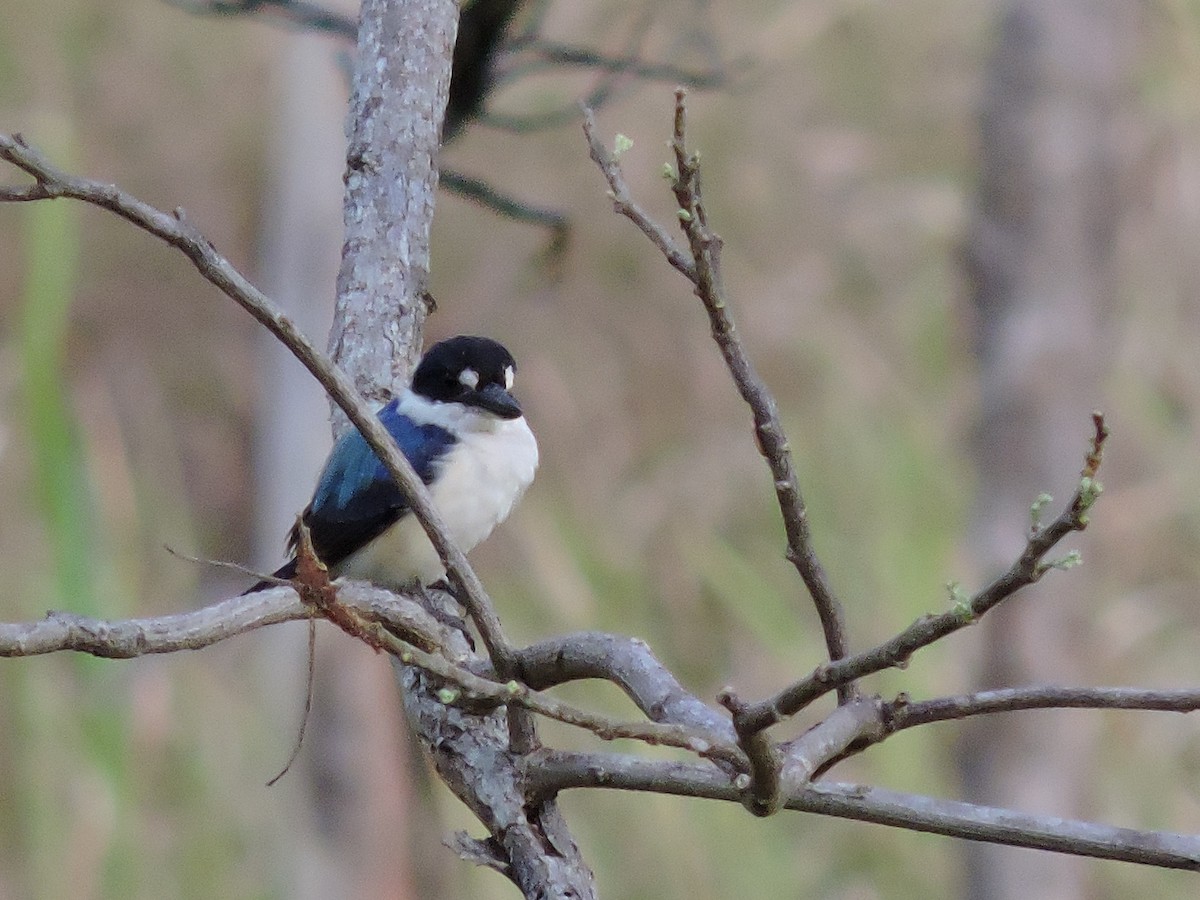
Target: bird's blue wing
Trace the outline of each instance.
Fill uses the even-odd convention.
[[[381,534],[408,511],[408,506],[386,469],[358,431],[352,427],[337,442],[321,474],[313,499],[303,515],[303,521],[309,529],[316,554],[327,566],[334,567]],[[378,413],[380,419],[426,485],[433,479],[437,462],[456,441],[451,433],[435,425],[419,425],[397,411],[397,401],[393,400]],[[294,527],[289,539],[289,549],[294,549],[298,536]]]

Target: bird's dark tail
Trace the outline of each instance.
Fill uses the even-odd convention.
[[[290,580],[295,577],[297,570],[297,563],[296,559],[292,559],[273,573],[274,578],[286,580]],[[261,580],[251,587],[242,593],[243,596],[276,586],[276,582],[268,580]]]

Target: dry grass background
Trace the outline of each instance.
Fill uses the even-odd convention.
[[[753,65],[726,91],[693,97],[692,137],[703,152],[711,218],[726,240],[726,273],[746,345],[779,397],[825,560],[847,603],[854,646],[867,646],[944,602],[946,580],[978,581],[966,567],[962,531],[975,484],[967,444],[977,410],[970,309],[958,259],[972,200],[977,102],[996,6],[976,0],[886,4],[846,0],[661,5],[644,47],[648,57],[689,59],[694,28]],[[521,362],[521,393],[542,443],[544,470],[514,520],[474,557],[518,639],[585,626],[640,634],[703,696],[731,681],[753,697],[812,665],[819,652],[816,623],[786,562],[768,482],[739,403],[688,288],[610,208],[575,127],[528,138],[476,127],[445,152],[448,163],[571,216],[572,244],[553,273],[541,264],[544,236],[446,196],[435,227],[433,337],[474,330],[504,339]],[[6,207],[0,222],[0,620],[33,619],[52,606],[116,616],[188,610],[227,586],[162,551],[163,544],[208,557],[249,559],[252,527],[250,449],[256,394],[255,326],[171,252],[97,210]],[[286,756],[302,681],[263,678],[274,644],[255,635],[191,656],[112,663],[62,657],[0,664],[0,897],[285,897],[297,790],[261,787]],[[1186,687],[1198,681],[1200,561],[1198,275],[1200,13],[1193,2],[1148,3],[1130,141],[1134,198],[1122,229],[1117,340],[1096,350],[1111,362],[1105,405],[1114,429],[1104,496],[1089,536],[1087,565],[1104,572],[1087,635],[1060,635],[1064,653],[1085,649],[1098,682]],[[0,33],[0,128],[21,131],[68,166],[114,182],[163,208],[181,205],[230,258],[254,273],[281,48],[296,36],[261,25],[197,19],[150,1],[8,0]],[[752,822],[738,809],[654,797],[568,796],[565,806],[608,897],[956,897],[962,881],[957,845],[947,840],[793,815]],[[1116,823],[1197,831],[1200,743],[1191,720],[1147,714],[1045,714],[1048,741],[1060,727],[1095,730],[1093,816]],[[56,401],[30,394],[27,329],[41,302],[30,294],[31,255],[39,240],[74,278],[63,313],[62,399],[73,436],[58,459],[70,501],[57,519],[47,514],[31,419]],[[602,129],[634,138],[625,169],[639,196],[668,220],[673,212],[660,177],[671,108],[670,85],[632,88],[599,115]],[[901,737],[845,768],[841,777],[954,797],[953,725]],[[875,683],[924,695],[961,690],[977,637],[969,633]],[[1098,897],[1193,895],[1191,878],[1095,862],[1089,870]],[[641,13],[621,3],[556,3],[554,33],[580,42],[633,27]],[[541,79],[501,95],[504,109],[541,109],[571,100],[586,80]],[[461,896],[513,896],[494,875],[458,872]],[[615,690],[572,694],[620,710]],[[468,820],[443,796],[444,827]],[[1088,409],[1062,426],[1086,438]],[[1056,602],[1051,578],[1035,602]],[[1065,496],[1071,470],[1049,489]]]

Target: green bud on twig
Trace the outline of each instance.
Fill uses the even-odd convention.
[[[1031,522],[1031,530],[1035,533],[1040,529],[1041,515],[1046,506],[1052,502],[1053,498],[1049,493],[1043,492],[1035,499],[1030,508]]]
[[[970,596],[958,581],[951,581],[946,584],[952,603],[952,611],[956,617],[968,621],[974,621],[975,614],[970,605]]]
[[[1080,480],[1078,489],[1080,500],[1081,511],[1085,511],[1091,508],[1094,504],[1103,490],[1103,485],[1095,479],[1089,476],[1083,476]]]

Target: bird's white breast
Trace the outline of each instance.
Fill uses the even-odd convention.
[[[458,440],[435,466],[436,474],[430,488],[431,497],[456,544],[466,553],[487,538],[499,523],[505,520],[532,481],[538,464],[537,442],[523,417],[505,421],[490,416],[469,423],[458,435]],[[416,518],[410,512],[373,542],[347,559],[338,574],[399,588],[415,581],[428,585],[444,577],[444,566]]]

